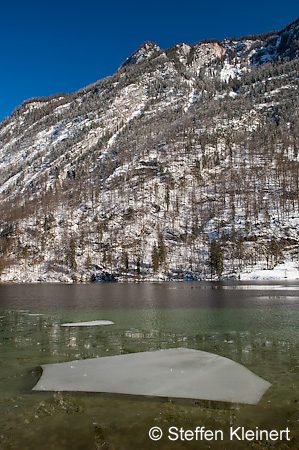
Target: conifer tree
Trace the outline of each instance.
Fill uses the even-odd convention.
[[[152,260],[153,272],[156,273],[159,267],[159,253],[156,244],[154,244],[152,252]]]
[[[212,240],[211,244],[210,245],[210,257],[211,277],[215,272],[217,275],[219,279],[222,275],[223,269],[224,258],[223,251],[220,245],[216,240]]]
[[[165,261],[166,255],[165,243],[164,242],[163,233],[161,232],[159,232],[158,237],[158,258],[159,264],[161,264]]]

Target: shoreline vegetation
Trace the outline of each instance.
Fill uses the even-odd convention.
[[[84,284],[103,282],[103,283],[116,282],[120,283],[139,282],[166,282],[175,281],[180,282],[185,281],[204,282],[227,281],[292,281],[299,280],[299,270],[297,262],[291,261],[287,261],[267,270],[266,265],[260,264],[251,270],[237,273],[224,273],[219,277],[215,274],[204,277],[195,272],[185,271],[169,273],[143,274],[138,274],[128,271],[127,273],[115,272],[111,273],[104,270],[93,271],[82,276],[67,276],[65,273],[64,276],[56,276],[50,273],[46,273],[40,277],[35,277],[36,273],[30,274],[14,272],[13,277],[6,273],[0,281],[0,284],[20,283],[62,283],[66,284],[79,283],[86,283]]]

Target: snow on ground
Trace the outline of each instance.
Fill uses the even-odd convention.
[[[292,261],[286,261],[286,262],[279,264],[272,269],[264,269],[260,266],[250,272],[245,272],[240,274],[240,279],[243,280],[295,280],[299,279],[298,262]]]

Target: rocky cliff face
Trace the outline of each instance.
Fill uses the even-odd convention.
[[[281,258],[296,251],[298,239],[298,47],[299,23],[298,19],[281,31],[236,39],[202,41],[193,45],[179,44],[164,51],[153,42],[146,42],[125,61],[114,75],[71,94],[58,94],[48,98],[37,98],[26,101],[0,124],[0,185],[2,222],[0,242],[2,280],[89,280],[91,275],[96,278],[102,270],[117,276],[147,278],[155,276],[208,278],[211,274],[232,276],[260,261],[271,267]]]

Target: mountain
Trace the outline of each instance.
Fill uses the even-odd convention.
[[[299,192],[298,169],[299,106],[298,102],[299,66],[299,18],[280,31],[231,39],[199,41],[193,45],[182,43],[165,50],[150,41],[144,43],[123,63],[115,74],[71,94],[60,94],[27,100],[0,124],[0,198],[1,218],[0,241],[0,269],[2,281],[85,281],[106,278],[111,274],[120,279],[157,279],[235,277],[259,263],[271,268],[284,259],[298,258],[298,204]]]

